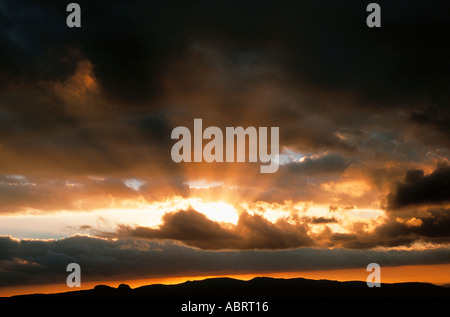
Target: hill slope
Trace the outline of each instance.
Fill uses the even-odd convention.
[[[72,291],[63,293],[22,295],[16,298],[45,297],[162,297],[193,297],[250,297],[272,298],[293,297],[311,298],[324,297],[332,298],[355,297],[365,297],[369,298],[378,297],[392,297],[396,298],[409,297],[450,297],[450,289],[427,283],[405,283],[383,284],[378,288],[369,288],[365,282],[355,281],[342,282],[327,280],[313,280],[300,278],[288,279],[280,279],[260,277],[247,281],[229,278],[213,278],[197,281],[188,281],[183,283],[172,285],[153,284],[132,289],[127,285],[123,284],[116,288],[104,285],[99,285],[90,290]]]

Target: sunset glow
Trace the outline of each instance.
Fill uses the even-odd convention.
[[[415,282],[450,284],[450,42],[444,38],[450,31],[448,2],[437,0],[431,6],[422,1],[381,1],[372,15],[361,1],[194,1],[80,1],[71,12],[64,3],[3,0],[0,9],[0,296],[37,292],[67,291],[71,274],[86,290],[96,285],[126,283],[133,287],[153,283],[177,283],[192,279],[223,276],[250,279],[257,276],[365,281],[371,268],[380,268],[382,283]]]
[[[439,285],[446,284],[450,284],[450,264],[432,265],[428,266],[424,265],[420,266],[416,265],[395,267],[385,267],[383,270],[383,283],[395,283],[416,282],[433,283]],[[166,285],[182,283],[188,281],[192,281],[224,276],[242,280],[248,280],[262,275],[261,273],[236,274],[230,273],[225,275],[221,274],[200,276],[170,276],[131,280],[101,280],[84,283],[82,289],[89,289],[100,284],[116,287],[123,282],[133,288],[154,284],[164,284]],[[264,272],[263,276],[285,279],[295,278],[320,279],[325,279],[343,281],[366,281],[366,271],[363,269],[343,269],[341,270],[324,270],[293,272]],[[0,288],[0,296],[12,296],[20,294],[45,293],[52,293],[65,292],[71,290],[64,284],[55,284],[51,285],[22,286],[7,288]]]

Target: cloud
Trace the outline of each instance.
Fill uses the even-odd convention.
[[[450,202],[450,166],[446,165],[441,165],[430,174],[425,175],[423,170],[409,170],[404,178],[403,182],[397,184],[396,188],[394,190],[389,196],[389,203],[391,208],[400,208],[413,205],[438,204]]]
[[[174,213],[168,213],[163,216],[163,223],[157,229],[142,227],[119,226],[118,236],[127,237],[135,237],[149,239],[170,239],[179,241],[187,245],[205,249],[217,250],[224,249],[236,249],[240,250],[257,249],[285,249],[311,245],[312,241],[306,233],[306,229],[300,224],[292,224],[280,218],[276,223],[272,223],[266,219],[259,215],[250,215],[245,212],[240,214],[238,222],[236,225],[218,223],[209,219],[204,215],[191,209],[186,211],[182,210]]]
[[[332,223],[336,223],[337,221],[334,217],[330,218],[322,217],[312,217],[310,221],[311,221],[312,224],[321,224]]]
[[[447,245],[450,241],[450,210],[445,208],[435,208],[422,211],[395,213],[389,214],[385,221],[377,226],[371,231],[366,231],[361,228],[356,228],[353,232],[342,234],[324,230],[321,238],[325,241],[331,246],[360,249],[379,247],[391,247],[421,245],[425,245],[429,244],[436,245]]]
[[[412,213],[392,214],[388,212],[387,217],[381,217],[365,223],[355,219],[352,225],[343,220],[341,215],[326,217],[311,217],[298,214],[278,218],[276,222],[272,222],[257,213],[252,215],[245,211],[240,213],[237,224],[223,223],[210,220],[204,215],[192,209],[166,213],[162,218],[163,223],[157,228],[151,228],[139,226],[119,225],[117,232],[104,234],[109,237],[136,238],[155,240],[161,239],[177,241],[186,245],[206,250],[267,250],[288,249],[311,246],[318,247],[337,247],[367,249],[378,247],[410,247],[417,245],[430,243],[437,246],[446,244],[450,242],[450,210],[443,208],[438,208]],[[329,225],[336,225],[345,227],[344,234],[330,229]]]
[[[134,228],[124,227],[120,229],[120,235],[151,239],[170,239],[182,241],[188,245],[194,246],[206,249],[211,248],[215,248],[219,249],[224,247],[233,243],[238,237],[224,228],[219,224],[209,219],[202,214],[193,210],[164,214],[163,219],[164,223],[157,229],[141,227]]]
[[[27,177],[19,175],[0,176],[0,213],[18,213],[33,210],[39,213],[44,213],[57,212],[63,210],[88,210],[98,208],[104,208],[112,205],[114,199],[137,199],[140,195],[131,188],[125,184],[125,180],[112,178],[102,178],[80,177],[69,180],[49,179],[38,177]]]
[[[268,251],[208,251],[187,247],[168,241],[148,241],[133,239],[108,240],[84,236],[75,236],[58,240],[19,240],[3,236],[0,240],[0,286],[27,285],[51,283],[64,283],[68,274],[65,269],[69,263],[78,263],[81,268],[82,281],[113,279],[129,279],[155,276],[213,274],[217,273],[276,272],[297,271],[319,269],[360,268],[364,270],[368,263],[374,262],[384,266],[406,265],[411,263],[420,264],[435,264],[448,263],[450,259],[450,250],[446,248],[418,251],[384,251],[364,250],[299,248],[290,250]]]
[[[281,1],[251,5],[237,1],[201,2],[193,4],[173,0],[165,2],[81,1],[82,29],[65,28],[66,3],[4,1],[0,9],[0,104],[0,213],[9,213],[33,210],[42,213],[64,210],[89,210],[110,206],[112,201],[144,199],[148,202],[169,199],[177,195],[228,198],[238,205],[242,202],[307,202],[313,204],[382,208],[388,203],[387,219],[376,223],[371,233],[356,226],[344,234],[328,229],[341,223],[333,215],[308,219],[281,219],[274,223],[258,215],[242,212],[237,225],[223,226],[192,210],[165,214],[160,228],[122,227],[120,234],[139,238],[174,240],[202,249],[283,249],[317,245],[328,239],[329,246],[362,247],[410,245],[415,242],[447,242],[448,223],[447,213],[449,168],[443,164],[428,175],[424,172],[440,162],[448,162],[449,128],[449,42],[441,39],[448,31],[449,1],[433,1],[433,7],[410,1],[381,1],[383,27],[371,30],[365,26],[366,4],[355,1],[303,2]],[[175,126],[191,126],[194,118],[203,118],[205,126],[280,126],[280,146],[307,158],[283,165],[275,175],[260,175],[257,164],[176,164],[170,160],[170,133]],[[224,185],[202,190],[190,189],[186,184],[199,179]],[[140,179],[144,183],[136,190],[126,185],[125,179]],[[312,234],[309,226],[324,226],[323,239]]]
[[[325,174],[342,173],[346,168],[350,166],[352,160],[344,158],[342,155],[334,153],[327,153],[316,157],[307,157],[299,162],[292,162],[287,164],[287,168],[289,172],[303,174],[307,176],[312,176],[316,175]]]
[[[170,132],[175,126],[191,124],[194,117],[203,117],[210,125],[279,126],[281,144],[308,155],[330,151],[329,158],[291,166],[295,172],[310,173],[328,171],[338,173],[351,163],[349,154],[359,161],[412,161],[426,153],[437,153],[436,147],[423,138],[432,130],[435,144],[446,144],[448,138],[434,137],[447,133],[443,128],[448,117],[445,93],[448,43],[439,40],[439,34],[448,28],[445,10],[423,9],[421,5],[404,1],[393,3],[382,1],[384,26],[379,30],[369,30],[365,25],[365,4],[354,2],[343,4],[339,1],[330,1],[326,6],[311,2],[297,3],[285,2],[251,6],[236,1],[192,5],[176,0],[168,3],[81,1],[83,25],[80,29],[65,29],[66,5],[47,2],[45,6],[38,6],[32,0],[19,7],[15,1],[6,1],[1,10],[2,30],[0,34],[2,75],[0,80],[2,109],[0,116],[0,172],[4,174],[44,174],[48,177],[62,178],[82,174],[108,176],[130,173],[135,177],[181,178],[191,170],[170,161]],[[193,170],[206,177],[223,169],[198,164]],[[236,177],[248,178],[253,172],[236,168]],[[433,7],[447,8],[447,2],[439,1]],[[403,139],[404,132],[413,136],[413,142]],[[397,23],[398,15],[408,23]],[[336,26],[331,32],[327,27],[331,24]],[[172,183],[175,187],[184,181]]]

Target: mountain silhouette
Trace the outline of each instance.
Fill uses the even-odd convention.
[[[157,316],[164,315],[187,314],[181,310],[188,305],[193,306],[200,303],[208,303],[216,307],[213,315],[228,314],[225,310],[235,304],[244,302],[252,303],[252,309],[267,307],[270,312],[257,312],[273,315],[269,313],[292,315],[292,312],[304,312],[312,308],[324,313],[335,314],[339,312],[349,313],[350,312],[359,313],[362,306],[364,312],[375,309],[380,312],[396,307],[403,313],[416,313],[417,309],[436,310],[447,307],[450,297],[450,288],[443,287],[428,283],[405,283],[383,284],[379,287],[369,288],[365,282],[357,281],[342,282],[329,280],[315,280],[300,278],[286,279],[258,277],[247,281],[230,278],[211,278],[172,285],[155,284],[132,288],[125,284],[121,284],[116,288],[105,285],[97,285],[92,289],[49,294],[34,294],[13,296],[9,300],[16,307],[29,307],[33,310],[46,310],[61,302],[71,309],[80,311],[95,310],[102,314],[116,314],[119,309],[132,309],[136,311],[158,312]],[[203,311],[196,313],[209,314]]]
[[[312,298],[325,297],[332,298],[357,297],[361,298],[386,297],[400,298],[405,297],[446,297],[450,298],[450,288],[443,287],[428,283],[413,282],[388,284],[383,282],[380,287],[369,288],[365,282],[359,281],[350,281],[342,282],[330,280],[314,280],[301,278],[283,279],[279,278],[257,277],[247,281],[230,278],[208,278],[203,280],[191,281],[173,285],[155,284],[138,287],[133,289],[123,283],[116,288],[105,285],[97,285],[92,289],[49,294],[34,294],[13,296],[19,298],[42,297],[193,297],[265,297],[270,298],[293,297]]]

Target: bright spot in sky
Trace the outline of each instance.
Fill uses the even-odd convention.
[[[294,162],[297,162],[306,156],[303,154],[292,151],[291,150],[286,148],[283,151],[279,156],[279,164],[282,165]]]
[[[190,189],[207,189],[207,188],[223,186],[224,184],[223,182],[215,181],[209,182],[205,180],[196,180],[192,181],[189,181],[183,184],[187,184],[188,185]]]
[[[231,205],[227,203],[221,201],[217,202],[203,202],[200,200],[193,200],[189,202],[193,209],[203,214],[211,220],[219,222],[226,222],[230,223],[237,224],[239,217],[237,210]]]
[[[136,191],[140,189],[140,187],[146,182],[143,182],[137,179],[128,179],[124,181],[124,184],[128,187]]]

